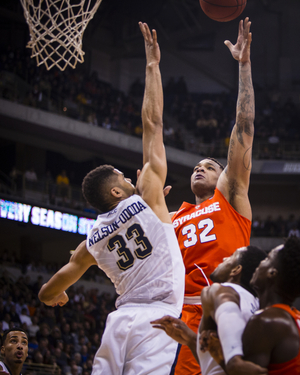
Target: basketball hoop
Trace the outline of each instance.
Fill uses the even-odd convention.
[[[82,47],[82,40],[83,34],[89,22],[94,16],[102,0],[20,0],[24,10],[24,15],[29,26],[30,36],[30,40],[26,46],[32,49],[31,58],[35,57],[38,65],[44,64],[49,71],[53,66],[57,66],[61,71],[65,70],[68,65],[75,69],[77,62],[84,63]]]

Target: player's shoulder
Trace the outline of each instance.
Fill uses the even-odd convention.
[[[236,295],[237,293],[231,286],[227,285],[223,285],[220,283],[219,283],[216,282],[211,285],[204,288],[201,294],[201,297],[203,293],[206,298],[215,298],[221,296]]]
[[[258,310],[254,313],[249,322],[253,326],[254,326],[258,329],[268,330],[272,331],[276,328],[285,327],[290,324],[291,319],[291,315],[285,310],[274,307],[269,307],[265,309]]]

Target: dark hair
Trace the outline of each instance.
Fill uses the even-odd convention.
[[[25,334],[27,338],[28,341],[28,336],[27,332],[23,329],[18,327],[13,327],[15,328],[12,328],[5,330],[2,336],[1,345],[3,346],[7,337],[8,333],[15,331],[19,331],[25,333]]]
[[[250,281],[255,270],[259,266],[260,262],[266,258],[267,254],[265,251],[255,246],[248,246],[246,251],[241,252],[239,263],[242,267],[241,278],[241,285],[246,289],[252,294],[256,296],[256,292],[254,290],[250,285]]]
[[[277,261],[276,268],[278,269],[280,286],[284,293],[290,296],[294,299],[300,296],[300,239],[295,236],[291,236],[286,239],[284,246],[277,254]]]
[[[217,159],[210,157],[206,157],[203,159],[201,160],[208,159],[213,161],[217,164],[218,164],[221,169],[222,170],[226,169],[225,168],[222,163],[220,163]]]
[[[82,184],[82,189],[83,195],[89,204],[102,212],[106,212],[110,211],[112,204],[110,193],[109,189],[107,188],[108,184],[112,178],[116,175],[113,173],[114,167],[110,165],[101,165],[88,173],[84,178]]]

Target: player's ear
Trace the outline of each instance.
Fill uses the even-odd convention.
[[[1,346],[1,355],[4,356],[5,348],[4,346]]]
[[[112,196],[118,199],[120,199],[122,196],[123,190],[118,187],[114,186],[116,187],[111,188],[110,192]]]
[[[238,265],[232,269],[230,273],[230,276],[239,276],[237,275],[241,274],[242,270],[242,266],[240,265]]]
[[[271,279],[272,278],[276,277],[278,273],[278,270],[276,268],[272,267],[268,269],[267,273],[267,277]]]

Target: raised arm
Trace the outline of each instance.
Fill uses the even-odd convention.
[[[86,241],[83,241],[76,249],[72,255],[68,264],[63,267],[55,274],[52,277],[48,282],[43,285],[40,291],[38,296],[41,301],[47,305],[51,306],[55,306],[57,305],[62,306],[68,302],[68,297],[65,291],[67,289],[77,281],[86,271],[91,265],[97,265],[96,261],[86,248]]]
[[[247,18],[240,21],[237,43],[234,46],[228,39],[224,42],[229,49],[232,55],[239,63],[239,83],[237,104],[236,111],[236,123],[233,128],[230,139],[227,162],[227,166],[219,179],[217,186],[236,211],[250,220],[252,219],[251,208],[248,197],[248,192],[252,160],[252,148],[254,133],[254,123],[255,113],[254,94],[251,71],[250,48],[252,37],[250,30],[251,21]]]
[[[165,150],[163,142],[163,93],[161,77],[159,66],[160,58],[160,52],[155,29],[151,33],[147,24],[139,22],[139,26],[144,38],[146,57],[146,70],[145,89],[142,110],[143,136],[143,168],[137,183],[137,190],[161,220],[170,223],[170,218],[166,211],[166,207],[163,193],[163,189],[167,173],[167,167]]]

